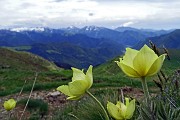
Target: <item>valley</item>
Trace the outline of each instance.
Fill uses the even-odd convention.
[[[87,68],[91,64],[94,66],[96,66],[106,62],[106,61],[110,60],[119,55],[122,55],[126,47],[133,47],[139,49],[144,43],[148,44],[148,39],[152,40],[157,36],[166,36],[167,33],[171,34],[172,30],[156,30],[128,28],[124,27],[119,27],[115,29],[111,29],[103,27],[91,26],[86,26],[82,28],[70,27],[57,29],[45,28],[22,28],[4,29],[0,30],[0,46],[2,47],[11,48],[20,51],[26,51],[40,56],[50,61],[54,62],[57,66],[70,69],[69,68],[72,66],[80,68]],[[147,43],[146,41],[147,38]],[[167,43],[162,43],[165,44]]]

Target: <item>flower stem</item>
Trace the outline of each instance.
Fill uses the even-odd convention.
[[[103,111],[106,119],[104,120],[109,120],[108,114],[107,113],[105,109],[99,100],[88,91],[85,92],[90,96],[90,97],[96,101]]]
[[[9,111],[8,116],[8,120],[12,119],[11,118],[11,111]]]
[[[148,103],[150,98],[150,97],[148,89],[147,84],[145,77],[142,77],[142,85],[144,93],[146,99],[146,103]]]

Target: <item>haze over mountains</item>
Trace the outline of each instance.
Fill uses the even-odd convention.
[[[17,50],[26,51],[36,54],[45,58],[53,62],[62,67],[69,68],[72,66],[80,68],[87,68],[90,64],[95,65],[101,64],[112,58],[123,54],[127,46],[138,47],[146,43],[149,39],[159,46],[165,45],[168,48],[173,48],[180,49],[180,44],[178,39],[180,38],[180,30],[158,30],[142,29],[138,29],[127,27],[120,27],[115,29],[111,29],[103,27],[91,26],[86,26],[82,28],[72,27],[58,29],[42,28],[17,28],[0,30],[0,46],[13,48]]]

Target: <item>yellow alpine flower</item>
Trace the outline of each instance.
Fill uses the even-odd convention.
[[[72,67],[73,74],[72,81],[73,82],[69,82],[68,85],[63,85],[58,87],[57,90],[63,93],[68,96],[70,96],[66,99],[72,100],[76,100],[82,97],[86,91],[87,90],[92,86],[93,82],[92,70],[93,66],[91,65],[90,65],[85,75],[83,71],[84,70],[80,70],[76,68],[74,68]]]
[[[13,99],[9,99],[9,100],[4,102],[4,108],[8,111],[13,110],[11,109],[15,108],[16,104],[16,101]]]
[[[130,119],[132,117],[135,110],[135,99],[130,102],[129,103],[129,99],[127,98],[125,98],[126,104],[126,105],[119,101],[118,101],[116,105],[110,102],[107,103],[107,109],[111,117],[112,116],[114,119],[119,120],[123,120]]]
[[[138,51],[130,48],[126,48],[126,52],[122,59],[121,57],[120,60],[121,61],[115,61],[125,74],[131,77],[138,77],[143,78],[141,77],[151,76],[157,73],[160,69],[161,68],[166,55],[167,54],[162,54],[162,55],[158,57],[152,49],[151,49],[146,45],[145,45]]]

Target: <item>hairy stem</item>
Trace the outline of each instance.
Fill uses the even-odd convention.
[[[142,85],[145,97],[146,101],[146,103],[149,103],[150,96],[149,93],[146,80],[145,77],[142,77],[142,78],[141,82],[142,80]]]
[[[99,100],[88,91],[85,92],[92,98],[92,99],[96,101],[103,111],[105,116],[105,120],[109,120],[108,114],[107,113],[105,109]]]

